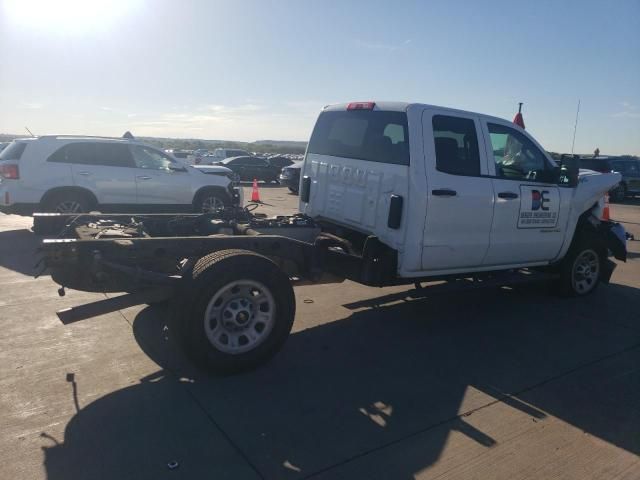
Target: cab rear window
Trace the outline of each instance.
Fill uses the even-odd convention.
[[[19,161],[26,147],[27,143],[25,142],[16,142],[14,141],[8,146],[0,153],[0,160],[8,160]]]
[[[355,110],[351,111],[328,111],[320,114],[309,143],[308,153],[364,160],[375,162],[403,165],[409,165],[409,146],[407,120],[406,113],[402,112],[366,110]]]

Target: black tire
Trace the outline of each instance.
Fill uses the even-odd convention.
[[[291,187],[288,187],[291,193],[294,193],[292,194],[298,195],[298,189],[295,189]]]
[[[201,367],[219,374],[230,374],[253,369],[265,363],[281,349],[291,330],[295,314],[295,298],[289,278],[276,264],[264,256],[245,250],[224,250],[207,255],[197,261],[186,281],[181,308],[175,310],[177,316],[172,323],[179,331],[178,337],[188,355]],[[218,303],[222,297],[215,298],[227,291],[232,292],[237,285],[242,286],[244,281],[262,286],[256,298],[262,298],[266,289],[274,308],[270,312],[270,324],[259,331],[257,320],[262,311],[262,303],[249,317],[243,330],[230,330],[224,325],[228,306],[245,299],[241,295],[236,298],[230,293],[232,299]],[[248,342],[253,342],[245,334],[256,335],[259,340],[252,346],[241,345],[237,348],[250,348],[249,350],[231,353],[223,350],[220,341],[225,335],[236,337],[238,344],[244,335]],[[213,336],[218,332],[217,346],[209,336]],[[204,316],[208,313],[212,314],[206,322]]]
[[[614,202],[623,202],[625,199],[627,195],[626,187],[625,184],[621,183],[612,191],[611,200]]]
[[[200,213],[202,212],[207,213],[213,210],[206,205],[212,205],[216,204],[222,207],[228,207],[231,203],[229,196],[217,190],[211,189],[200,192],[194,202],[194,206],[195,212]]]
[[[43,207],[46,212],[69,213],[86,213],[92,210],[95,206],[95,202],[86,195],[79,192],[68,192],[62,191],[53,193],[47,197],[43,203]]]
[[[560,265],[560,293],[565,296],[575,297],[588,295],[594,291],[600,282],[605,265],[607,248],[594,235],[585,232],[577,238],[571,246],[567,254]]]

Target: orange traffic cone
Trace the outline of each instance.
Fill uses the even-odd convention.
[[[251,202],[260,203],[261,203],[258,186],[257,179],[254,178],[252,191]]]
[[[605,194],[604,206],[602,216],[601,220],[605,221],[609,221],[610,219],[609,198],[609,193]]]

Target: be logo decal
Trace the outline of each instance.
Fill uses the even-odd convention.
[[[521,200],[518,221],[518,228],[552,228],[557,225],[560,199],[559,191],[557,187],[546,187],[524,186],[520,186],[521,192]]]

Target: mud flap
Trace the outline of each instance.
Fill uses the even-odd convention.
[[[602,273],[600,279],[601,282],[605,284],[609,284],[612,275],[617,265],[612,261],[610,259],[606,259],[603,263],[602,268]]]
[[[618,260],[625,262],[627,258],[626,237],[626,233],[624,228],[621,224],[613,222],[601,222],[598,229],[603,234],[606,246],[613,256]]]

